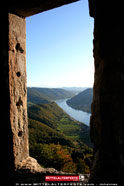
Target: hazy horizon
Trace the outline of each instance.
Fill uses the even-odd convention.
[[[83,87],[79,86],[80,87],[76,86],[68,86],[70,87],[66,86],[62,87],[61,86],[59,87],[58,87],[54,86],[56,87],[48,86],[28,86],[26,87],[33,88],[93,88],[93,86],[86,86],[88,87],[84,86],[86,87],[81,86]]]

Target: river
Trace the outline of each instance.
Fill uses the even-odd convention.
[[[90,118],[91,114],[86,112],[82,112],[84,111],[74,109],[71,107],[66,103],[67,99],[60,99],[62,100],[58,100],[54,101],[58,104],[57,105],[61,107],[65,112],[76,120],[82,122],[87,125],[89,126]]]

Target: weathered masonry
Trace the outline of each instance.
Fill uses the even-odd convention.
[[[93,53],[94,57],[95,72],[94,93],[92,107],[92,112],[90,126],[91,139],[94,145],[94,152],[90,180],[92,182],[105,182],[112,183],[120,181],[123,181],[124,175],[124,156],[123,152],[124,146],[124,71],[124,35],[123,6],[122,2],[113,1],[109,1],[109,3],[103,0],[89,0],[89,4],[90,16],[94,17],[94,49]],[[13,185],[17,177],[22,182],[34,180],[37,182],[42,173],[48,172],[54,173],[55,170],[45,170],[40,167],[34,159],[29,156],[28,133],[27,108],[26,68],[26,27],[25,18],[34,14],[48,10],[69,3],[76,2],[76,0],[31,0],[28,2],[23,0],[21,1],[12,0],[10,1],[4,1],[5,5],[3,4],[1,15],[1,56],[0,54],[1,62],[1,108],[2,112],[1,125],[1,153],[3,164],[1,171],[3,175],[3,181],[6,182],[8,177],[9,185]]]

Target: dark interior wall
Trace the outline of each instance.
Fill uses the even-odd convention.
[[[90,15],[94,17],[94,23],[95,21],[94,30],[94,55],[95,71],[94,94],[92,106],[91,127],[91,139],[94,144],[94,157],[93,164],[91,172],[91,179],[94,183],[94,181],[112,182],[116,182],[123,179],[124,169],[124,155],[122,149],[124,149],[124,140],[123,136],[124,132],[124,73],[124,30],[123,13],[122,9],[123,5],[115,1],[108,5],[105,1],[90,1]]]
[[[72,3],[80,0],[51,0],[53,1],[49,0],[33,0],[27,1],[23,0],[19,1],[15,0],[10,0],[12,1],[7,1],[8,9],[9,12],[20,16],[23,17],[27,17],[35,14],[40,13],[44,11],[49,10],[53,8],[54,8],[67,4]],[[5,8],[6,10],[6,6],[5,4]]]
[[[1,89],[0,93],[1,97],[1,116],[0,129],[1,133],[0,138],[0,146],[2,165],[1,178],[1,182],[7,185],[9,180],[9,184],[10,183],[14,174],[15,165],[14,164],[13,145],[13,139],[12,130],[10,124],[10,103],[9,84],[9,75],[8,56],[8,14],[5,12],[0,12],[0,16],[2,21],[1,32],[1,42],[0,59],[1,67],[0,69]]]

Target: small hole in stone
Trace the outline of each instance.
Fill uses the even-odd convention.
[[[17,52],[20,51],[20,53],[23,53],[24,51],[21,46],[19,42],[18,44],[17,42],[16,47]]]
[[[19,137],[23,136],[22,135],[22,131],[19,131],[18,134]]]
[[[20,74],[22,73],[18,72],[16,73],[17,77],[20,77],[22,75]]]
[[[17,103],[16,102],[16,106],[21,106],[22,105],[23,107],[23,103],[20,96],[19,99]]]

